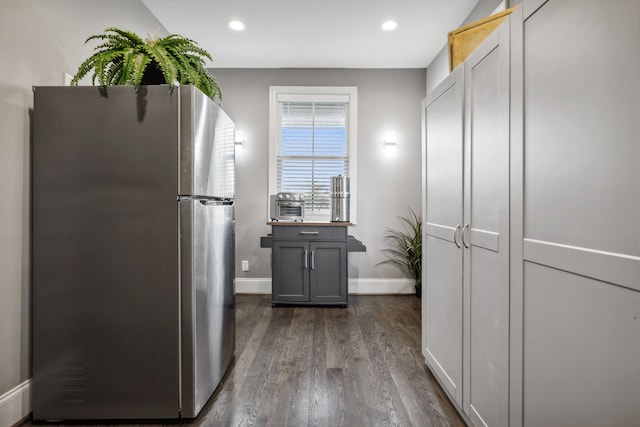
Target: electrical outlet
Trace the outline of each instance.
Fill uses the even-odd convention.
[[[242,260],[242,271],[244,272],[248,272],[249,270],[249,264],[248,260]]]

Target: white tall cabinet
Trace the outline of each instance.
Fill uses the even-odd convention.
[[[509,20],[507,20],[460,66],[424,100],[425,148],[425,201],[423,221],[425,225],[425,263],[423,283],[424,354],[428,364],[457,405],[474,425],[500,426],[508,424],[509,311]]]
[[[424,188],[423,351],[425,360],[467,422],[474,426],[593,426],[622,427],[640,425],[640,175],[640,0],[526,0],[473,54],[424,100]]]
[[[513,295],[513,337],[521,347],[513,352],[513,425],[536,426],[640,426],[640,1],[561,0],[523,2],[523,21],[520,33],[514,36],[514,85],[521,86],[523,94],[513,112],[522,122],[512,142],[520,153],[513,166],[519,177],[514,190],[523,194],[512,226],[521,245],[521,257],[514,260]]]

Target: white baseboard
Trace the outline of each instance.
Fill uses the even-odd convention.
[[[235,285],[236,293],[243,294],[271,294],[271,278],[235,278]]]
[[[415,293],[414,282],[410,279],[383,279],[349,278],[349,294],[411,294]],[[243,294],[271,294],[271,278],[236,278],[236,293]]]
[[[414,281],[410,279],[390,279],[368,278],[353,278],[349,280],[349,294],[359,294],[364,295],[368,294],[372,295],[387,294],[414,294],[415,290]]]
[[[17,423],[25,417],[31,412],[31,379],[29,379],[10,390],[0,396],[0,426],[11,426]]]

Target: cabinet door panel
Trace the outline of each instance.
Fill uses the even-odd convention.
[[[430,224],[447,227],[453,229],[462,220],[463,150],[463,85],[462,81],[464,68],[460,66],[432,93],[427,97],[425,110],[426,164],[426,206],[425,223],[428,228]],[[449,238],[453,244],[453,232]]]
[[[468,392],[469,415],[475,426],[497,426],[508,425],[508,411],[509,325],[508,321],[509,294],[508,281],[505,277],[508,273],[508,269],[500,268],[496,259],[501,254],[491,251],[472,247],[470,261],[473,274],[469,291],[470,309],[468,316],[468,341],[466,341],[469,357],[468,382],[465,382],[465,391]]]
[[[342,302],[346,303],[346,295],[347,287],[346,280],[347,276],[346,253],[346,242],[310,242],[310,271],[311,301],[321,304],[326,303]]]
[[[569,1],[549,1],[525,22],[524,54],[525,72],[524,135],[525,139],[524,224],[526,238],[572,246],[640,257],[640,169],[638,165],[640,158],[640,80],[637,75],[640,68],[640,24],[640,1],[622,1],[610,8],[605,1]],[[568,19],[577,20],[568,32],[566,24]],[[548,43],[549,39],[562,40],[562,44]],[[583,11],[579,19],[575,19],[576,10]]]
[[[438,377],[443,386],[454,400],[461,406],[462,400],[462,323],[463,319],[462,310],[462,251],[454,245],[442,239],[426,235],[425,248],[426,257],[424,268],[427,273],[426,280],[423,284],[423,328],[425,328],[424,356],[431,369]]]
[[[285,241],[275,241],[273,249],[273,255],[272,272],[274,300],[296,302],[309,301],[309,294],[308,255],[308,251],[309,247],[307,242]]]
[[[466,317],[464,343],[465,347],[464,408],[474,425],[501,426],[508,424],[509,314],[509,66],[509,18],[497,29],[466,60],[465,91],[466,130],[465,135],[465,228],[463,236],[465,246],[464,261],[464,284]]]
[[[523,267],[523,340],[522,370],[523,374],[522,417],[525,426],[568,425],[593,426],[619,426],[638,425],[640,330],[640,185],[640,143],[640,79],[640,50],[626,48],[640,44],[640,1],[617,1],[615,7],[597,0],[549,0],[523,22],[523,136],[524,140]],[[562,40],[561,45],[548,40]]]
[[[525,262],[524,271],[525,288],[524,325],[524,349],[525,353],[524,376],[524,426],[581,426],[585,427],[638,425],[638,403],[640,399],[640,366],[638,347],[640,340],[640,292],[533,263]]]
[[[463,120],[463,87],[464,65],[460,65],[427,98],[424,105],[425,143],[425,163],[426,171],[425,196],[426,204],[423,214],[425,233],[423,282],[423,353],[428,364],[457,405],[462,405],[462,251],[459,245],[462,216]]]

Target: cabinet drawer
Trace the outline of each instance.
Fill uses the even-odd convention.
[[[347,236],[347,227],[339,226],[272,226],[273,239],[293,239],[316,240],[346,240]]]

